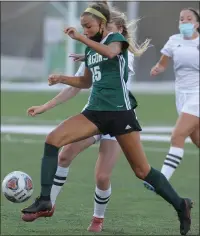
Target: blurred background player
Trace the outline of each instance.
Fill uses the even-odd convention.
[[[66,180],[71,162],[78,154],[93,144],[100,140],[99,155],[96,164],[95,173],[96,184],[94,202],[94,212],[91,224],[88,228],[89,231],[99,232],[102,230],[104,217],[106,208],[111,195],[111,190],[110,177],[120,152],[120,148],[116,138],[109,135],[97,135],[84,140],[70,144],[62,148],[61,152],[59,153],[58,166],[51,191],[51,199],[53,207],[52,211],[39,216],[52,216],[54,211],[54,207],[57,197],[61,190]],[[128,39],[130,45],[129,47],[128,56],[129,78],[127,84],[128,91],[130,89],[130,85],[134,71],[134,56],[140,56],[147,50],[150,40],[146,40],[140,47],[131,36],[132,30],[136,28],[137,19],[127,23],[126,15],[112,8],[111,15],[111,20],[107,27],[110,32],[118,32]],[[48,102],[40,106],[33,106],[28,109],[28,114],[32,116],[43,113],[51,109],[57,105],[67,101],[79,93],[81,89],[73,87],[68,87],[61,91],[58,95]],[[79,68],[75,76],[83,76],[85,68],[85,63],[82,63]],[[76,60],[76,61],[85,59],[80,55],[72,55]],[[133,100],[135,98],[130,94]]]
[[[179,115],[171,137],[171,146],[165,160],[161,171],[165,176],[169,180],[178,166],[180,164],[184,154],[184,146],[186,138],[190,137],[193,143],[199,148],[200,146],[200,141],[199,137],[200,133],[199,120],[200,115],[199,112],[199,62],[199,43],[200,21],[199,13],[196,10],[189,8],[180,11],[179,26],[180,34],[172,35],[161,51],[162,55],[158,63],[151,69],[151,75],[155,76],[165,71],[171,58],[173,60],[175,76],[176,80],[175,81],[176,107]],[[144,183],[147,188],[154,190],[148,183]]]

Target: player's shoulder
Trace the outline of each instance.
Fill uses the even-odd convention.
[[[87,46],[85,49],[85,56],[86,56],[90,53],[91,49],[91,48]]]
[[[176,42],[182,40],[182,38],[181,34],[175,34],[171,36],[170,35],[169,40],[171,42]]]
[[[125,40],[125,38],[121,33],[117,32],[113,33],[109,36],[114,37],[124,38]]]
[[[105,41],[114,41],[112,40],[119,41],[127,41],[123,35],[117,32],[113,33],[114,32],[110,33],[107,37],[107,40]]]
[[[107,45],[111,43],[118,42],[122,43],[123,47],[123,50],[127,50],[129,46],[129,44],[125,37],[121,34],[117,32],[115,33],[111,32],[113,33],[110,33],[107,37],[106,42],[105,40],[105,44],[107,44]]]
[[[87,46],[85,49],[85,53],[89,51],[89,47]]]

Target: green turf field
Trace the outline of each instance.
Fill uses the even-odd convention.
[[[14,134],[1,134],[1,178],[13,170],[21,170],[27,172],[33,179],[35,187],[33,198],[26,203],[20,204],[15,204],[8,202],[2,195],[1,202],[1,235],[94,235],[86,230],[91,219],[93,211],[94,177],[94,168],[99,146],[95,145],[84,152],[74,161],[71,167],[68,181],[57,201],[55,215],[49,219],[40,219],[32,223],[25,223],[20,218],[20,209],[31,203],[32,199],[39,193],[40,169],[40,164],[43,151],[43,143],[45,136]],[[166,203],[158,196],[143,188],[142,182],[136,179],[122,154],[113,172],[112,179],[112,196],[108,207],[104,226],[104,230],[100,235],[179,235],[179,225],[176,213],[171,206]],[[32,124],[44,125],[57,124],[63,119],[71,115],[78,113],[83,107],[87,99],[87,94],[82,94],[71,100],[68,104],[64,104],[36,118],[31,118],[26,116],[26,110],[29,106],[41,104],[55,95],[55,93],[43,93],[39,92],[31,93],[26,93],[2,92],[1,97],[1,106],[2,124],[13,124],[17,125]],[[182,196],[190,197],[194,200],[195,204],[192,214],[192,219],[193,223],[190,235],[199,235],[199,157],[197,149],[191,144],[186,144],[184,161],[173,177],[171,181],[173,185]],[[174,96],[170,95],[136,95],[140,106],[137,110],[137,114],[142,125],[147,126],[173,126],[177,117],[174,102]],[[170,144],[152,141],[150,142],[144,142],[144,147],[150,162],[153,166],[160,169]]]

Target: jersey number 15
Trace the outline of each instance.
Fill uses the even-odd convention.
[[[101,79],[101,74],[100,67],[98,66],[94,66],[96,67],[91,68],[92,74],[92,78],[93,82],[98,81],[102,80]]]

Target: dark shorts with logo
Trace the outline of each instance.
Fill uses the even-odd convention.
[[[82,111],[82,114],[89,120],[96,125],[102,134],[108,134],[111,136],[116,136],[121,135],[132,132],[133,131],[140,131],[142,130],[136,117],[135,111],[133,110],[119,111],[98,111],[88,110],[86,109]]]

